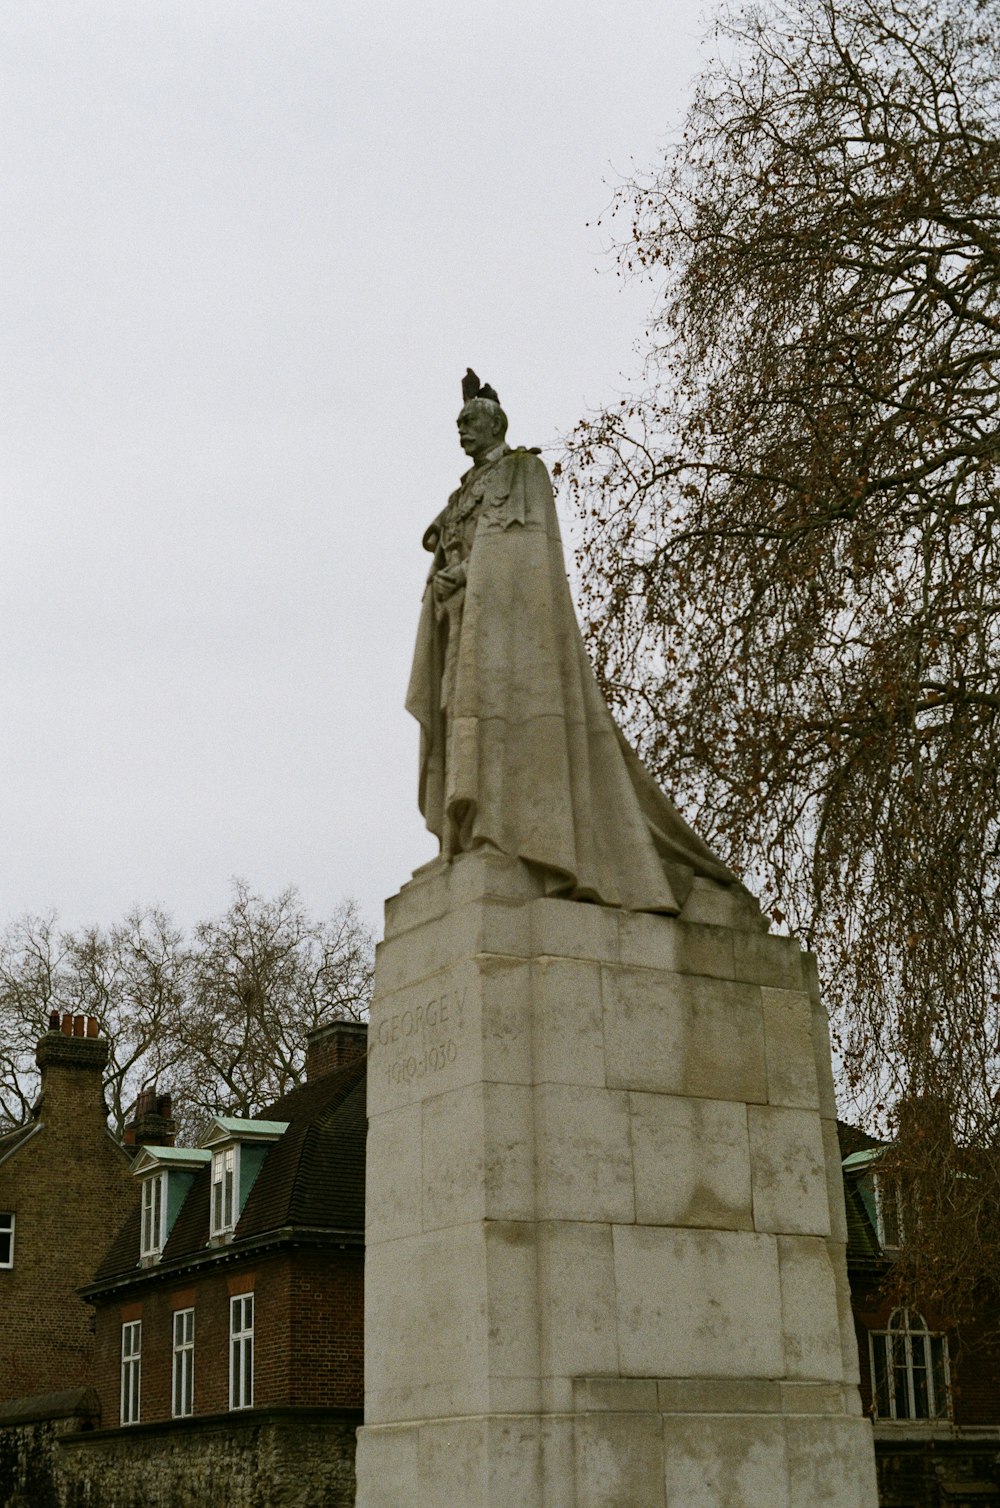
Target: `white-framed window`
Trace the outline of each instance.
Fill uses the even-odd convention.
[[[944,1335],[931,1332],[922,1316],[916,1311],[903,1308],[893,1311],[885,1332],[869,1332],[869,1346],[874,1402],[879,1420],[913,1420],[946,1418],[948,1414],[950,1381],[947,1340]]]
[[[193,1307],[174,1311],[173,1318],[172,1378],[172,1417],[185,1417],[193,1414],[194,1350],[195,1316]]]
[[[159,1256],[165,1243],[166,1199],[166,1173],[155,1173],[144,1177],[142,1185],[142,1196],[141,1257]]]
[[[898,1178],[875,1172],[872,1178],[874,1193],[877,1238],[883,1250],[893,1250],[900,1246],[904,1237],[904,1227],[901,1188]]]
[[[138,1423],[140,1418],[141,1386],[141,1319],[122,1323],[120,1423],[126,1425]]]
[[[212,1197],[211,1232],[213,1236],[231,1233],[238,1220],[239,1146],[231,1145],[212,1153]]]
[[[8,1269],[14,1266],[14,1242],[15,1220],[14,1212],[8,1211],[0,1211],[0,1269]]]
[[[230,1409],[251,1408],[253,1404],[254,1294],[250,1293],[232,1297],[230,1303]]]

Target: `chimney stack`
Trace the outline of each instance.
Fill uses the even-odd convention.
[[[177,1128],[176,1122],[172,1117],[172,1103],[170,1094],[157,1094],[156,1088],[144,1088],[137,1096],[131,1120],[124,1127],[124,1144],[129,1147],[158,1146],[174,1146]]]
[[[349,1062],[364,1056],[367,1050],[367,1024],[362,1022],[339,1020],[319,1026],[306,1035],[306,1079],[310,1082],[345,1065]]]
[[[41,1093],[37,1113],[45,1122],[80,1121],[96,1115],[104,1122],[107,1114],[103,1092],[103,1071],[109,1056],[108,1042],[99,1035],[99,1021],[91,1016],[53,1013],[49,1017],[49,1029],[37,1044],[36,1061],[41,1073]]]

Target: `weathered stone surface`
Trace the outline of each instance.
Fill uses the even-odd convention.
[[[604,1034],[609,1087],[758,1103],[766,1102],[767,1092],[762,1004],[759,988],[751,984],[623,967],[603,970]]]
[[[815,1112],[772,1106],[750,1105],[747,1110],[752,1171],[754,1226],[760,1231],[826,1235],[830,1233],[830,1216],[824,1147],[819,1120]]]
[[[857,1508],[858,1504],[877,1504],[874,1456],[869,1421],[858,1418],[840,1419],[824,1416],[789,1418],[786,1422],[789,1497],[793,1508],[800,1504],[816,1508]]]
[[[538,1206],[548,1218],[556,1220],[610,1222],[631,1222],[636,1218],[630,1133],[629,1096],[624,1092],[576,1085],[546,1084],[535,1089],[535,1148]]]
[[[742,1413],[761,1414],[781,1412],[781,1391],[779,1382],[764,1379],[676,1378],[664,1378],[657,1381],[660,1410],[665,1414],[683,1413],[738,1414]]]
[[[616,1376],[620,1374],[613,1239],[610,1225],[587,1222],[546,1222],[539,1226],[539,1286],[546,1298],[539,1312],[543,1369],[545,1375],[570,1378],[591,1374]]]
[[[804,992],[762,987],[761,992],[764,1021],[768,1100],[770,1104],[815,1110],[820,1102],[813,1031],[812,1011],[809,998]]]
[[[784,1375],[790,1379],[842,1381],[844,1372],[834,1270],[825,1241],[815,1236],[778,1236],[784,1352]]]
[[[753,1222],[747,1107],[742,1103],[688,1097],[634,1093],[630,1097],[632,1149],[635,1184],[636,1219],[640,1224],[752,1230]]]
[[[385,1243],[378,1248],[380,1261],[366,1267],[366,1334],[391,1336],[392,1345],[366,1346],[365,1416],[368,1423],[486,1411],[488,1391],[487,1341],[485,1319],[485,1242],[479,1227],[464,1225]]]
[[[827,1180],[828,1201],[830,1216],[830,1234],[834,1240],[845,1245],[848,1239],[844,1187],[839,1140],[835,1121],[824,1119],[821,1124]]]
[[[605,1086],[605,1067],[600,965],[593,961],[542,957],[531,965],[531,1026],[533,1034],[533,1077],[536,1084],[554,1083]]]
[[[748,913],[695,896],[709,922],[642,916],[537,895],[527,874],[493,856],[463,855],[451,868],[422,875],[420,907],[397,906],[392,969],[379,963],[371,1029],[366,1424],[359,1441],[359,1508],[501,1508],[642,1508],[815,1508],[801,1431],[789,1447],[791,1424],[836,1425],[833,1451],[863,1458],[844,1470],[838,1508],[876,1508],[865,1477],[871,1439],[858,1411],[856,1354],[846,1289],[835,1125],[822,1114],[829,1052],[817,1026],[821,1012],[794,942],[762,936]]]
[[[670,973],[682,973],[730,979],[735,978],[733,935],[731,928],[714,925],[696,925],[683,920],[665,928],[660,917],[637,913],[621,913],[619,927],[619,954],[621,962],[626,965],[658,969]]]
[[[674,1375],[726,1377],[782,1375],[781,1297],[775,1237],[740,1231],[683,1230],[620,1225],[613,1229],[621,1370],[626,1376]]]
[[[630,1414],[583,1415],[577,1420],[575,1433],[577,1508],[666,1508],[663,1431],[658,1414]]]
[[[258,1508],[263,1502],[289,1508],[353,1508],[355,1497],[355,1431],[360,1418],[354,1410],[263,1409],[221,1420],[172,1420],[165,1423],[104,1430],[81,1429],[82,1420],[69,1418],[0,1429],[0,1503],[36,1508],[187,1508],[194,1504],[212,1504],[214,1508]]]
[[[423,1165],[418,1185],[423,1191],[422,1226],[426,1231],[481,1220],[529,1220],[533,1217],[535,1196],[531,1088],[518,1084],[478,1083],[433,1096],[422,1103],[418,1142],[423,1150]]]
[[[379,1242],[419,1233],[423,1229],[422,1106],[415,1104],[388,1111],[371,1121],[368,1134],[367,1165],[366,1219],[369,1241]]]
[[[790,1497],[788,1492],[784,1421],[778,1417],[673,1417],[666,1421],[667,1442],[665,1473],[667,1503],[685,1508],[806,1508],[807,1500]]]
[[[763,986],[798,991],[804,988],[802,956],[798,943],[792,938],[742,930],[733,932],[735,978]]]
[[[657,1380],[653,1378],[579,1377],[573,1380],[572,1399],[574,1412],[656,1413],[659,1409]]]
[[[680,913],[681,920],[698,924],[717,925],[736,930],[767,931],[768,923],[761,913],[759,905],[748,893],[732,887],[723,888],[702,877],[696,876]]]

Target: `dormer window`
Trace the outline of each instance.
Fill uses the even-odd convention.
[[[214,1245],[232,1241],[251,1189],[271,1145],[278,1140],[287,1128],[287,1122],[255,1120],[238,1117],[217,1117],[202,1139],[203,1156],[211,1158],[211,1177],[209,1239]]]
[[[887,1150],[881,1145],[851,1154],[843,1160],[844,1172],[856,1176],[856,1187],[881,1253],[894,1257],[906,1238],[904,1224],[904,1192],[900,1180],[890,1167],[887,1171],[882,1165]]]
[[[139,1151],[132,1168],[133,1175],[141,1179],[139,1263],[144,1267],[159,1263],[178,1215],[198,1171],[210,1161],[210,1154],[200,1149],[148,1146]]]
[[[876,1172],[872,1176],[878,1239],[883,1251],[891,1251],[899,1248],[905,1238],[901,1189],[899,1179]]]
[[[212,1154],[212,1201],[211,1236],[230,1234],[235,1227],[239,1216],[238,1202],[239,1174],[239,1145],[232,1145]]]
[[[165,1191],[166,1173],[157,1172],[146,1176],[143,1181],[142,1192],[141,1257],[160,1256],[166,1237],[165,1224],[166,1208]]]

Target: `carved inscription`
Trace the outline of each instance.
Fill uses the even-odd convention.
[[[385,1016],[379,1023],[375,1033],[375,1041],[393,1058],[386,1068],[389,1084],[399,1085],[414,1083],[455,1063],[459,1055],[467,987],[444,994],[424,1004]]]
[[[458,1056],[458,1047],[453,1038],[448,1039],[416,1055],[411,1055],[397,1060],[389,1066],[388,1073],[390,1083],[398,1084],[418,1081],[430,1073],[435,1072],[456,1061]]]

